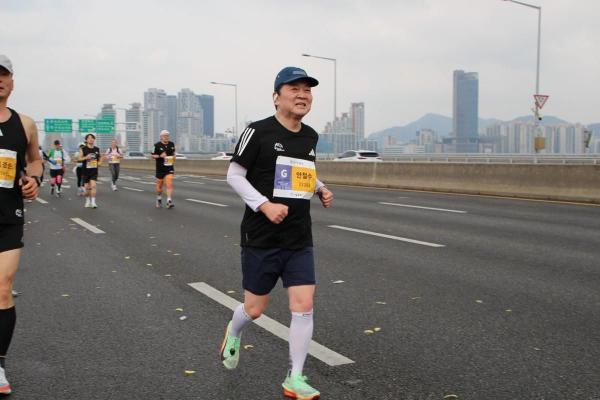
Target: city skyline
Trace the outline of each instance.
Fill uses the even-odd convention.
[[[337,58],[337,100],[340,105],[359,101],[369,105],[365,134],[416,119],[427,112],[450,115],[452,87],[446,76],[457,69],[480,72],[480,116],[503,118],[529,113],[533,103],[537,17],[535,11],[499,0],[467,1],[414,0],[402,2],[329,2],[325,4],[293,4],[294,17],[302,23],[302,30],[287,29],[282,17],[291,4],[268,1],[259,4],[175,3],[167,7],[159,2],[113,2],[8,0],[3,3],[2,52],[10,56],[15,66],[15,90],[10,104],[37,119],[47,116],[74,118],[96,109],[98,104],[113,102],[121,107],[140,100],[138,94],[149,87],[160,87],[171,93],[183,87],[215,96],[215,131],[222,131],[234,125],[234,91],[209,85],[211,80],[238,83],[239,121],[256,120],[273,114],[271,95],[274,76],[284,65],[300,65],[322,82],[315,89],[313,109],[305,121],[314,127],[321,127],[330,120],[333,108],[333,63],[300,56],[305,53]],[[586,124],[599,121],[596,94],[600,87],[596,71],[600,70],[600,53],[595,38],[600,36],[600,28],[595,21],[600,12],[599,2],[584,0],[569,3],[557,0],[538,0],[543,8],[540,91],[551,96],[541,114],[560,115],[569,120]]]

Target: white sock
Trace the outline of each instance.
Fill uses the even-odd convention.
[[[230,331],[230,335],[238,338],[242,331],[247,325],[253,321],[252,319],[246,312],[242,303],[235,309],[232,319],[232,323]]]
[[[289,348],[291,367],[291,374],[302,374],[303,367],[306,359],[310,342],[312,338],[314,322],[313,321],[313,310],[306,312],[292,312],[292,317],[290,327],[289,344]]]
[[[172,201],[171,197],[168,197],[167,200],[167,202],[171,202]]]
[[[96,201],[95,197],[91,197],[91,202],[93,203],[97,202]]]
[[[157,195],[157,200],[162,200],[162,195]]]

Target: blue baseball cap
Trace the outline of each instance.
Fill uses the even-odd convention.
[[[274,86],[274,91],[278,91],[282,85],[300,80],[304,80],[312,87],[316,86],[319,84],[318,80],[314,78],[307,75],[306,71],[300,68],[290,66],[282,69],[277,75],[275,79]]]

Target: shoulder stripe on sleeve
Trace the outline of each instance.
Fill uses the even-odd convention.
[[[235,153],[239,154],[240,149],[243,143],[249,128],[245,128],[240,137],[238,144],[237,152]]]
[[[243,152],[250,140],[252,136],[255,131],[255,129],[251,128],[247,128],[245,133],[240,140],[240,145],[238,151],[238,156],[241,156]]]

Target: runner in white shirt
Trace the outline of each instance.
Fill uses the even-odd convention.
[[[106,150],[105,157],[108,161],[112,179],[112,184],[111,186],[113,191],[116,191],[117,189],[116,183],[119,177],[120,167],[120,162],[123,157],[123,155],[119,148],[115,139],[113,139],[111,143],[111,148]]]

